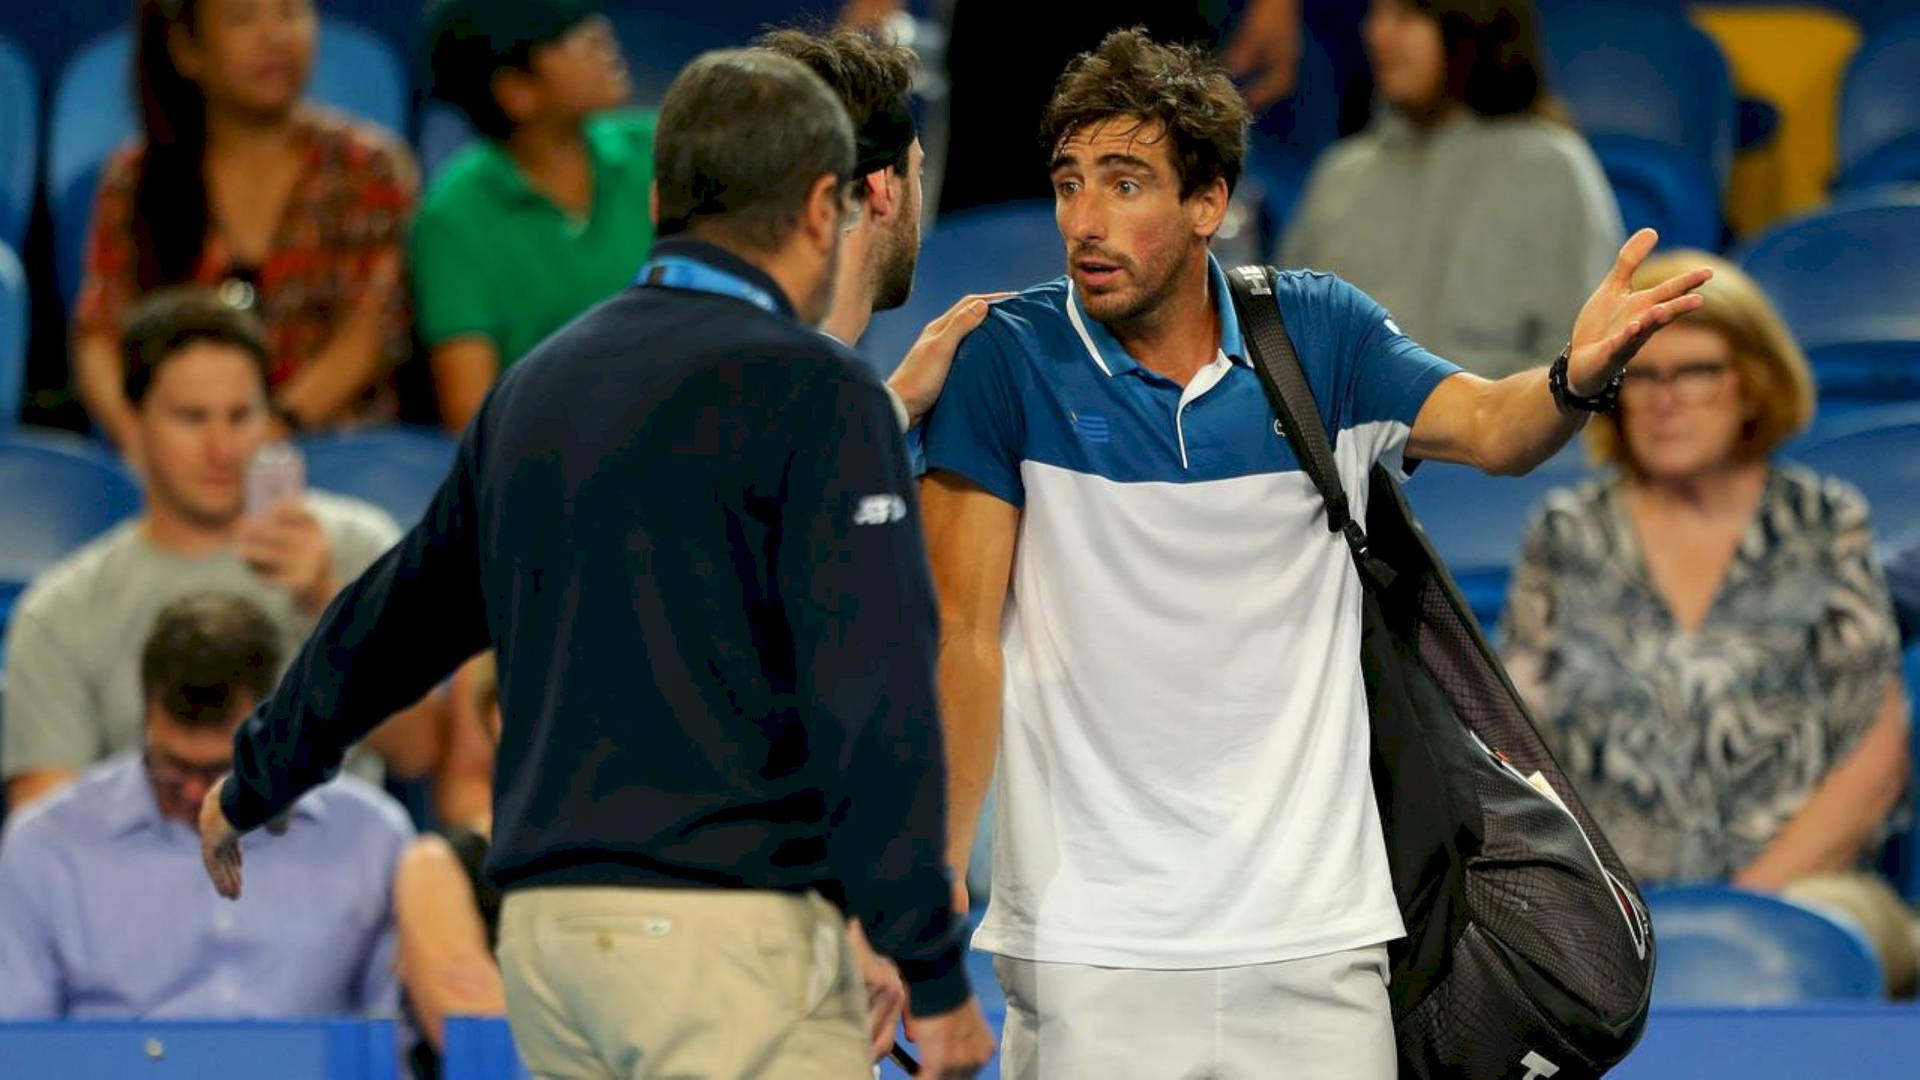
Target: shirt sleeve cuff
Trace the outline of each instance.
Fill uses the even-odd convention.
[[[239,781],[238,775],[230,773],[222,789],[220,803],[222,811],[228,821],[238,832],[245,833],[265,824],[272,815],[272,808],[249,786]]]
[[[908,408],[901,395],[888,384],[882,383],[894,411],[900,430],[904,434],[910,431],[912,427],[912,419]]]
[[[943,1014],[961,1006],[973,995],[964,964],[965,946],[957,941],[934,960],[919,962],[899,962],[902,978],[907,983],[910,1009],[914,1016],[923,1018]]]

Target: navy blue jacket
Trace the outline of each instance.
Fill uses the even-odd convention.
[[[952,912],[945,864],[945,775],[935,696],[936,612],[913,485],[890,402],[875,375],[846,349],[799,324],[772,279],[717,247],[676,239],[655,249],[720,268],[775,298],[776,312],[730,295],[639,285],[592,309],[509,369],[464,435],[453,468],[418,525],[333,602],[277,690],[241,728],[223,808],[242,830],[265,823],[338,768],[345,749],[483,647],[498,649],[504,727],[496,765],[494,834],[487,872],[503,888],[580,885],[819,890],[862,919],[876,949],[898,961],[919,1014],[943,1012],[966,998],[961,921]]]

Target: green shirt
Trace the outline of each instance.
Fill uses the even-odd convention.
[[[454,156],[427,194],[414,224],[411,253],[419,328],[429,348],[463,337],[485,337],[497,347],[503,369],[580,313],[629,284],[652,246],[654,231],[650,210],[655,116],[651,111],[620,111],[589,119],[584,132],[594,168],[592,216],[579,220],[532,187],[502,143],[482,139]]]

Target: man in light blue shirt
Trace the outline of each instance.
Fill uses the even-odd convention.
[[[395,865],[412,832],[400,805],[363,781],[344,777],[312,792],[285,817],[283,833],[261,837],[250,853],[247,901],[232,905],[206,888],[195,823],[206,790],[230,768],[233,729],[271,689],[282,660],[278,627],[258,606],[232,594],[200,593],[162,610],[141,657],[146,704],[144,748],[106,761],[75,782],[14,817],[0,846],[0,1019],[259,1018],[391,1014],[398,1008],[390,898]]]

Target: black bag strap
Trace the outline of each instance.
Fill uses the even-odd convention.
[[[1371,553],[1364,527],[1352,515],[1348,495],[1341,480],[1325,425],[1274,295],[1269,268],[1245,265],[1226,274],[1232,298],[1254,366],[1302,466],[1324,500],[1329,530],[1345,537],[1362,577],[1383,589],[1391,585],[1396,576],[1394,569]]]

